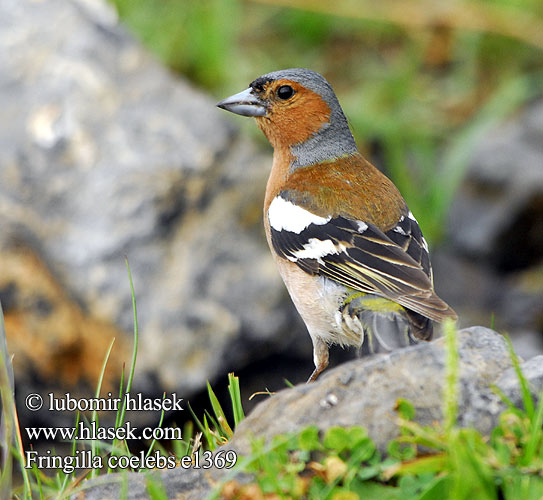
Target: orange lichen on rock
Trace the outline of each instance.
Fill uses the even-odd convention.
[[[17,378],[34,377],[45,383],[59,384],[66,388],[84,382],[95,388],[110,343],[115,337],[115,342],[104,377],[104,390],[111,389],[117,384],[115,379],[119,377],[123,361],[129,360],[129,346],[124,333],[112,325],[87,315],[74,299],[70,297],[45,264],[29,247],[16,246],[2,250],[0,262],[0,299],[3,306],[9,353],[14,355],[13,362]]]

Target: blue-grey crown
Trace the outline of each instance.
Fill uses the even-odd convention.
[[[320,95],[331,108],[339,107],[339,103],[331,86],[323,76],[309,69],[303,68],[291,68],[288,69],[271,72],[260,77],[253,81],[250,86],[257,89],[261,88],[265,83],[276,80],[283,79],[287,79],[298,82],[305,87]]]

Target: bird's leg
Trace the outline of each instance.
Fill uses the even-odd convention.
[[[314,359],[315,369],[312,373],[307,382],[308,383],[315,381],[321,372],[328,366],[329,362],[329,349],[327,344],[323,340],[319,338],[315,338],[313,341],[313,355]]]

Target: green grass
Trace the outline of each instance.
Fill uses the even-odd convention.
[[[500,122],[530,103],[543,90],[543,4],[537,0],[460,0],[456,2],[435,2],[431,0],[372,2],[360,0],[205,0],[110,0],[127,26],[169,66],[220,98],[241,90],[256,77],[269,71],[289,67],[309,67],[324,74],[332,83],[350,121],[359,146],[368,157],[377,162],[394,181],[408,202],[430,243],[440,240],[451,203],[464,177],[470,156],[481,138]],[[265,145],[265,141],[250,120],[232,118]]]
[[[227,443],[233,437],[233,428],[228,422],[224,411],[211,386],[208,381],[207,385],[208,393],[214,416],[206,409],[203,419],[199,419],[189,405],[189,409],[194,420],[204,440],[204,444],[203,449],[213,451],[218,447]],[[234,418],[234,429],[244,417],[244,412],[242,407],[239,380],[233,373],[229,373],[228,376],[229,383],[228,387]]]

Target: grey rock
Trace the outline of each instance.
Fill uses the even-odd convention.
[[[446,230],[453,247],[456,272],[435,275],[447,279],[447,288],[460,291],[452,302],[464,322],[487,323],[492,314],[496,329],[507,331],[521,354],[528,357],[543,353],[543,275],[541,271],[543,264],[543,102],[540,98],[487,134],[477,147],[464,183],[451,209]]]
[[[294,310],[282,307],[288,299],[266,247],[261,226],[261,199],[270,161],[238,135],[228,118],[214,107],[216,102],[174,76],[149,56],[119,25],[112,9],[101,1],[53,0],[44,3],[25,0],[0,0],[0,249],[16,241],[33,249],[47,265],[60,285],[89,315],[132,332],[131,298],[123,256],[127,254],[135,283],[140,329],[137,381],[139,389],[155,390],[144,381],[153,380],[163,389],[180,391],[185,398],[218,374],[262,355],[262,346],[280,346],[291,336],[287,328]]]
[[[493,315],[496,329],[507,331],[521,354],[528,357],[543,353],[543,282],[541,270],[543,265],[543,102],[540,98],[486,135],[475,152],[465,181],[450,211],[447,229],[459,273],[444,273],[453,289],[460,288],[464,293],[457,296],[452,302],[463,321],[473,321],[482,325]],[[470,277],[466,271],[470,266],[473,270]]]
[[[493,324],[496,330],[507,333],[511,338],[516,351],[520,356],[526,359],[543,353],[543,332],[540,327],[543,323],[543,263],[521,271],[504,274],[496,271],[488,261],[479,262],[475,259],[444,248],[439,248],[433,253],[432,260],[434,267],[440,271],[435,274],[435,288],[447,303],[452,304],[459,315],[459,326],[463,327],[472,324]]]
[[[388,441],[398,435],[395,408],[397,398],[404,398],[414,403],[417,422],[426,425],[442,420],[442,401],[445,361],[444,338],[429,343],[424,343],[389,353],[346,363],[324,374],[314,384],[298,386],[281,391],[257,406],[249,416],[238,426],[230,446],[242,453],[250,452],[250,442],[253,436],[269,438],[281,433],[298,431],[308,425],[316,425],[321,431],[336,425],[345,426],[360,425],[366,427],[379,448],[384,449]],[[482,327],[472,327],[459,332],[460,374],[458,423],[462,426],[472,426],[486,434],[496,425],[498,414],[506,408],[489,386],[495,383],[518,402],[518,389],[509,370],[512,365],[505,341],[499,334]],[[528,361],[526,375],[532,383],[535,392],[543,390],[543,364],[535,361]]]
[[[439,278],[447,279],[447,288],[460,291],[452,302],[464,322],[486,324],[493,315],[495,328],[508,332],[522,355],[531,356],[543,353],[543,275],[541,271],[543,264],[543,100],[538,99],[488,133],[480,142],[474,154],[464,182],[449,213],[447,232],[452,246],[449,250],[458,273],[435,274]],[[532,338],[528,339],[527,332],[531,332]]]
[[[520,358],[530,361],[534,358],[538,358],[542,355],[538,353],[543,352],[543,335],[539,332],[532,330],[515,329],[511,338],[510,336],[515,351]]]
[[[283,390],[258,405],[236,429],[234,436],[227,446],[242,455],[251,452],[251,440],[255,437],[269,439],[278,434],[298,431],[309,425],[314,425],[323,431],[333,426],[364,426],[379,448],[385,450],[387,442],[398,435],[395,407],[398,398],[405,398],[413,403],[416,410],[415,421],[427,426],[442,421],[442,416],[445,357],[444,338],[430,343],[423,343],[387,354],[383,354],[346,363],[325,373],[314,383]],[[506,406],[490,386],[494,384],[518,405],[522,400],[518,380],[504,339],[494,331],[481,327],[472,327],[458,332],[458,345],[460,365],[458,425],[474,427],[487,436],[496,425],[500,414]],[[207,471],[175,469],[156,474],[164,482],[169,497],[182,499],[203,498],[219,482],[225,478],[225,470],[211,469]],[[118,477],[87,482],[86,500],[118,498]],[[543,356],[539,356],[521,364],[521,368],[529,383],[533,396],[541,395],[543,388]],[[128,499],[148,498],[145,493],[145,478],[140,474],[129,475],[131,487]],[[186,491],[190,481],[194,482],[194,491]],[[100,484],[105,481],[110,482],[106,487]]]
[[[464,186],[452,208],[449,219],[448,232],[452,242],[463,252],[480,259],[489,259],[497,266],[506,270],[522,268],[541,260],[543,253],[543,226],[543,111],[543,100],[533,103],[522,112],[488,134],[480,143],[473,157]]]
[[[496,308],[504,318],[508,318],[508,328],[521,330],[539,330],[539,344],[543,343],[543,260],[540,264],[521,271],[509,274],[500,288],[501,292],[497,295]],[[542,354],[543,350],[540,348],[538,352]]]

